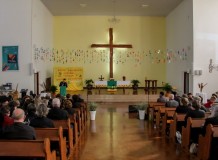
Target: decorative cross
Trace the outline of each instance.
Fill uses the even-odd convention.
[[[100,78],[99,76],[99,80],[102,81],[103,81],[104,77],[102,77],[102,74]]]
[[[113,44],[113,28],[109,28],[109,44],[92,44],[91,47],[94,48],[109,48],[110,50],[110,78],[113,78],[113,48],[132,48],[132,45],[128,44]]]

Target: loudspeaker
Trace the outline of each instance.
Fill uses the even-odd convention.
[[[30,75],[33,75],[34,74],[33,63],[30,63],[29,66],[29,71]]]

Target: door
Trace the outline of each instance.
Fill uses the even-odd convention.
[[[184,72],[184,93],[189,93],[189,73],[188,72]]]

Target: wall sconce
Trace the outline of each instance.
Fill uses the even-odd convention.
[[[218,65],[217,64],[213,64],[213,62],[211,58],[210,60],[209,69],[209,73],[212,73],[213,68],[214,69],[218,70]]]

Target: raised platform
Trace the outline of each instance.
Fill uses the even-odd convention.
[[[123,89],[117,89],[117,91],[115,92],[108,92],[108,90],[106,89],[93,89],[90,95],[89,93],[88,95],[87,90],[80,91],[78,92],[73,92],[69,94],[80,94],[83,98],[85,101],[92,102],[145,102],[156,101],[159,95],[159,91],[154,92],[152,91],[149,92],[149,96],[148,93],[143,89],[138,89],[138,93],[136,94],[135,95],[132,89],[125,89],[125,94],[123,93]]]
[[[115,95],[88,95],[86,101],[91,102],[141,102],[156,101],[158,97],[158,95],[149,95],[149,96],[144,94],[143,96],[143,94],[137,95],[117,95],[113,94]]]

